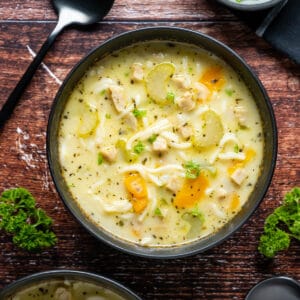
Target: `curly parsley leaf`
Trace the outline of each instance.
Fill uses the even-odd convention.
[[[154,211],[154,215],[156,216],[163,217],[163,215],[159,207],[157,207]]]
[[[175,94],[172,92],[168,92],[166,96],[167,101],[169,101],[173,103],[174,103],[175,99]]]
[[[138,119],[145,117],[147,113],[145,110],[140,110],[136,108],[133,110],[133,115]]]
[[[97,161],[98,165],[102,165],[102,164],[104,160],[103,155],[99,152],[97,156]]]
[[[141,154],[145,149],[145,145],[140,141],[138,141],[138,142],[133,148],[134,153],[139,154]]]
[[[36,208],[36,201],[30,192],[23,188],[13,188],[15,189],[10,189],[3,192],[0,197],[0,229],[5,231],[13,236],[13,242],[19,247],[31,251],[39,251],[47,247],[53,246],[57,240],[56,235],[51,230],[51,226],[53,222],[51,218],[47,216],[46,212],[40,208]]]
[[[259,252],[268,258],[273,258],[279,251],[286,250],[289,248],[291,238],[295,238],[295,239],[300,241],[300,187],[296,187],[285,195],[284,199],[283,204],[274,210],[274,212],[267,217],[264,226],[264,232],[261,236],[258,248]]]
[[[189,161],[184,164],[184,168],[186,169],[186,178],[191,179],[197,179],[200,174],[200,164],[194,161]]]
[[[154,134],[150,136],[147,140],[149,143],[153,144],[157,138],[158,136],[158,134]]]

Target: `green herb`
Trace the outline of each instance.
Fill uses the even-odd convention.
[[[162,217],[163,216],[161,211],[160,208],[157,207],[154,211],[154,215],[157,216]]]
[[[154,134],[148,138],[147,141],[152,144],[157,138],[158,136],[158,134]]]
[[[107,113],[105,115],[106,120],[107,119],[111,119],[111,115]]]
[[[106,91],[106,89],[103,89],[100,93],[101,95],[105,95]]]
[[[187,234],[187,238],[193,238],[198,237],[202,227],[205,221],[204,215],[200,212],[198,207],[195,207],[192,211],[186,212],[182,215],[182,219],[189,223],[190,223],[190,229],[188,233]]]
[[[97,160],[98,165],[101,165],[103,163],[104,159],[103,160],[103,156],[99,151],[98,155]]]
[[[227,95],[231,97],[235,92],[234,90],[230,89],[226,89],[225,91]]]
[[[204,221],[204,216],[202,212],[200,212],[199,208],[196,206],[190,213],[193,217],[198,217],[203,223]]]
[[[184,164],[184,168],[186,169],[186,178],[191,179],[196,179],[200,174],[200,164],[196,162],[192,161],[189,161]]]
[[[134,147],[133,149],[136,154],[140,154],[145,150],[145,146],[144,145],[140,140]]]
[[[36,203],[34,198],[29,191],[23,188],[13,188],[15,189],[10,189],[3,192],[0,198],[0,229],[5,231],[13,236],[13,242],[19,247],[31,251],[39,251],[45,248],[53,246],[57,241],[56,235],[50,230],[53,222],[51,218],[47,216],[45,211],[39,208],[36,208]]]
[[[234,146],[234,152],[237,153],[239,152],[239,147],[236,143]]]
[[[164,198],[161,198],[160,201],[161,204],[164,205],[168,205],[168,201]]]
[[[267,217],[264,226],[264,233],[261,235],[259,244],[258,249],[260,253],[269,258],[273,258],[277,253],[279,251],[285,250],[289,247],[291,238],[295,238],[296,240],[300,241],[300,188],[296,187],[286,194],[283,201],[283,204],[274,210],[274,212]]]
[[[168,92],[166,97],[166,101],[167,100],[174,103],[175,98],[175,94],[172,92]]]
[[[133,111],[133,115],[137,118],[141,118],[146,116],[146,111],[144,110],[138,110],[136,107]]]
[[[133,162],[137,160],[138,159],[138,155],[131,150],[127,150],[126,147],[126,141],[123,139],[121,139],[117,141],[116,146],[120,149],[122,154],[123,154],[124,159],[128,162]]]

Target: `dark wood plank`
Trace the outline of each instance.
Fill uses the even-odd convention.
[[[129,20],[133,21],[138,20],[215,20],[213,19],[221,20],[236,19],[228,10],[216,4],[211,0],[191,0],[187,1],[173,0],[158,0],[142,1],[120,0],[116,0],[112,9],[106,19],[107,20]],[[8,0],[1,0],[0,17],[0,21],[7,20],[33,21],[42,20],[52,21],[57,19],[50,0],[46,0],[42,1],[38,0],[16,0],[12,1]]]
[[[271,186],[263,202],[249,221],[236,233],[224,243],[204,253],[187,258],[165,261],[157,261],[133,257],[115,250],[98,241],[84,230],[65,209],[55,190],[47,167],[45,143],[45,135],[47,120],[51,105],[59,86],[55,81],[43,68],[39,69],[12,117],[0,135],[0,190],[15,186],[23,186],[31,190],[38,202],[55,220],[54,228],[59,238],[57,246],[40,254],[30,254],[17,249],[12,244],[9,238],[0,233],[0,288],[20,277],[39,271],[60,268],[92,271],[117,280],[135,291],[145,299],[244,299],[247,292],[258,281],[276,275],[286,275],[300,280],[299,243],[293,243],[289,251],[281,254],[272,262],[265,261],[256,250],[264,219],[281,201],[283,194],[295,185],[299,185],[300,149],[299,137],[300,133],[299,108],[300,93],[299,84],[299,67],[277,52],[238,21],[181,22],[178,18],[177,22],[167,22],[162,24],[179,26],[204,32],[226,43],[241,55],[255,71],[267,89],[275,110],[279,132],[279,152],[277,166]],[[32,59],[26,47],[28,44],[35,52],[53,27],[54,23],[18,22],[0,22],[0,105],[3,103]],[[46,57],[45,62],[58,78],[63,80],[74,64],[94,47],[108,38],[128,30],[149,26],[159,26],[160,22],[125,22],[120,23],[107,21],[94,27],[92,31],[79,32],[73,29],[65,32],[57,41],[54,47]],[[41,14],[45,1],[12,1],[13,5],[4,0],[5,7],[19,5],[25,9],[17,9],[17,15],[13,17],[13,12],[6,18],[16,18],[20,11],[27,11],[36,4],[39,9],[37,20],[49,18]],[[204,1],[209,14],[213,14],[213,4],[210,8]],[[176,1],[168,1],[168,8],[172,9]],[[25,19],[34,14],[27,14]],[[119,15],[123,9],[118,8]],[[55,16],[50,14],[49,20]],[[155,6],[153,0],[150,5]],[[193,11],[190,5],[188,10]]]

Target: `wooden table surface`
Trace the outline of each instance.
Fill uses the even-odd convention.
[[[11,118],[0,133],[0,191],[11,187],[22,186],[28,188],[36,198],[40,207],[44,208],[54,220],[54,230],[58,237],[58,244],[53,248],[38,254],[32,254],[16,249],[8,237],[0,232],[0,288],[20,277],[40,271],[54,269],[68,269],[92,271],[114,279],[132,289],[144,299],[243,299],[250,288],[259,281],[277,275],[286,275],[300,280],[299,243],[293,242],[288,252],[282,253],[272,261],[265,260],[257,251],[258,240],[263,228],[264,219],[281,201],[283,194],[300,183],[300,127],[299,108],[300,92],[299,67],[259,38],[227,9],[220,7],[212,1],[200,0],[151,0],[147,1],[129,0],[116,0],[113,8],[105,20],[87,31],[67,30],[59,37],[44,61],[54,77],[43,67],[39,68]],[[220,40],[232,48],[245,59],[258,75],[270,96],[276,115],[279,137],[279,149],[276,169],[269,191],[258,209],[248,222],[227,241],[203,254],[175,260],[159,261],[139,258],[121,253],[97,240],[79,225],[65,208],[54,187],[47,165],[45,144],[46,126],[51,105],[59,86],[59,80],[63,80],[74,65],[80,59],[90,50],[112,36],[132,29],[161,25],[171,25],[200,31]],[[0,106],[5,101],[32,59],[31,50],[36,52],[55,25],[57,18],[49,0],[1,0],[0,9]]]

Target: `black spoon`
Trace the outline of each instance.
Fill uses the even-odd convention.
[[[0,129],[9,118],[13,111],[13,110],[22,94],[29,83],[35,72],[58,35],[62,32],[65,27],[72,25],[88,25],[93,24],[103,19],[110,10],[113,4],[114,0],[52,0],[53,5],[57,11],[59,16],[57,25],[42,46],[40,50],[24,74],[15,88],[12,92],[0,111]]]

